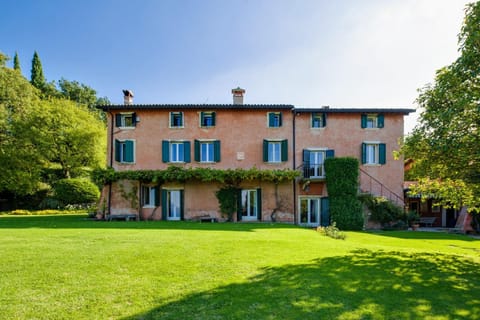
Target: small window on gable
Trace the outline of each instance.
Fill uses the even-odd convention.
[[[209,127],[214,127],[215,125],[216,116],[215,112],[201,112],[200,115],[200,126],[208,128]]]
[[[383,128],[384,126],[384,115],[382,114],[363,114],[361,117],[361,127],[364,128]]]
[[[280,112],[271,112],[269,113],[268,114],[268,126],[272,128],[277,127],[281,127],[282,125],[282,113]]]
[[[137,120],[136,113],[131,112],[133,113],[122,113],[116,114],[115,119],[115,123],[116,127],[127,128],[136,126],[136,118]]]
[[[183,112],[170,112],[170,127],[173,128],[183,128],[184,126],[184,121]]]
[[[326,114],[322,112],[313,112],[311,115],[311,127],[314,128],[321,128],[326,127]]]

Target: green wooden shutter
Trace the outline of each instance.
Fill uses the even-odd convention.
[[[183,141],[184,151],[184,162],[189,163],[191,162],[191,153],[190,151],[191,145],[190,141],[185,141],[184,143]]]
[[[328,197],[323,197],[325,198],[321,198],[321,226],[329,226],[330,224],[330,216],[329,205],[329,201]]]
[[[120,162],[120,158],[121,152],[120,153],[121,143],[117,140],[115,140],[115,161]]]
[[[362,114],[361,117],[361,128],[366,128],[367,126],[367,116],[366,114]]]
[[[221,144],[219,140],[215,140],[217,141],[214,141],[214,161],[216,162],[220,162],[221,160]]]
[[[160,204],[160,200],[161,202],[160,197],[159,186],[155,186],[154,189],[155,198],[154,200],[154,204],[157,208]]]
[[[184,190],[180,190],[180,219],[183,220],[184,220]]]
[[[274,117],[275,117],[274,113],[268,113],[268,119],[269,127],[273,127],[274,125]]]
[[[162,160],[165,164],[166,163],[170,162],[169,151],[170,146],[170,142],[166,140],[163,140],[162,143]]]
[[[281,162],[288,161],[288,140],[282,140],[281,143]]]
[[[195,139],[194,142],[194,161],[199,162],[200,162],[200,141],[199,141]]]
[[[121,127],[121,123],[122,115],[120,114],[116,114],[115,117],[115,126],[117,127]]]
[[[215,126],[216,124],[216,113],[214,112],[211,113],[212,121],[212,126]]]
[[[283,126],[282,125],[282,113],[277,114],[279,115],[279,127]]]
[[[125,147],[124,162],[133,163],[134,161],[134,141],[130,140],[127,140],[123,143],[125,143]]]
[[[383,114],[379,114],[377,117],[377,127],[380,128],[384,128],[384,116]]]
[[[327,118],[326,113],[322,113],[322,127],[326,127],[327,123]]]
[[[386,164],[386,144],[382,143],[380,144],[379,145],[379,164]]]
[[[329,158],[334,158],[335,154],[334,150],[333,149],[329,149],[327,150],[326,151],[326,156],[327,160]]]
[[[257,191],[257,217],[260,222],[262,219],[262,202],[261,189],[259,188],[255,191]]]
[[[137,117],[136,113],[133,113],[132,116],[132,124],[135,128],[137,121]]]
[[[242,219],[242,200],[241,196],[242,194],[242,190],[240,189],[238,189],[237,196],[237,221],[241,221]]]
[[[263,160],[264,162],[268,162],[268,147],[269,141],[265,139],[263,141]]]
[[[361,163],[364,164],[365,164],[367,159],[365,158],[367,157],[366,152],[367,145],[364,143],[362,143],[361,148]]]
[[[170,127],[174,127],[174,112],[170,112]]]
[[[161,203],[162,209],[161,207],[162,216],[162,220],[167,220],[167,193],[168,191],[164,189],[162,189],[161,192]]]
[[[200,126],[203,127],[204,125],[204,112],[201,112],[200,115]]]

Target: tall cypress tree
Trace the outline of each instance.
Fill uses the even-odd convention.
[[[13,62],[13,66],[14,70],[18,70],[16,71],[21,72],[20,62],[19,59],[18,54],[16,51],[15,54]]]
[[[40,59],[36,51],[35,50],[34,55],[32,61],[31,77],[31,81],[30,81],[32,85],[39,89],[43,89],[45,86],[45,78],[43,74],[43,69],[41,64]]]

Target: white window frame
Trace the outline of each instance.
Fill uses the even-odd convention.
[[[374,129],[378,128],[378,115],[376,114],[367,114],[366,121],[366,129]]]
[[[268,141],[268,163],[281,163],[282,157],[282,142],[280,141]]]
[[[211,163],[215,162],[215,144],[213,140],[211,141],[200,140],[199,142],[200,146],[200,162],[203,163]],[[205,145],[207,149],[205,151],[207,152],[204,152],[204,147]],[[211,154],[209,152],[210,150]]]
[[[119,156],[119,161],[117,161],[117,163],[124,164],[135,164],[136,162],[136,140],[134,139],[127,139],[119,140],[117,139],[120,145]],[[133,143],[132,153],[133,151],[132,157],[132,161],[130,162],[126,161],[125,158],[125,152],[124,148],[126,147],[126,142],[127,142],[130,141]]]
[[[321,112],[312,112],[310,122],[312,130],[313,129],[322,129],[326,127],[323,124],[323,120],[324,114]],[[314,122],[314,119],[318,118],[316,116],[320,117],[319,118],[319,126],[313,126]]]
[[[242,189],[241,192],[241,203],[242,221],[254,221],[258,220],[258,193],[257,189]],[[250,203],[252,200],[253,202],[253,211],[255,212],[251,212]],[[244,215],[244,210],[246,210],[246,215]],[[245,205],[244,201],[245,199],[247,203]]]
[[[325,178],[325,174],[324,165],[326,158],[327,150],[329,149],[324,148],[320,148],[312,149],[308,148],[310,149],[306,149],[310,152],[310,158],[312,155],[312,153],[321,153],[323,161],[320,163],[313,164],[319,166],[318,168],[313,167],[314,171],[322,170],[321,171],[322,175],[316,175],[310,176],[310,178],[317,179],[321,178]],[[310,167],[311,166],[312,166],[310,159],[308,159]]]
[[[174,163],[184,163],[185,159],[184,142],[180,141],[171,141],[169,145],[169,162]],[[176,159],[174,159],[174,154],[175,156]],[[175,151],[174,149],[175,146]]]
[[[366,146],[365,149],[365,165],[379,165],[380,163],[379,151],[380,147],[379,148],[380,143],[378,142],[364,142]]]
[[[215,111],[202,111],[200,114],[199,120],[200,122],[200,127],[205,128],[211,128],[215,127],[216,124],[213,123],[213,119],[214,117]],[[202,121],[202,114],[203,116],[203,120],[206,120],[207,118],[207,117],[211,119],[212,124],[210,125],[204,124]]]
[[[323,197],[317,196],[301,196],[299,197],[298,208],[298,218],[299,224],[309,226],[317,226],[321,224],[321,198]],[[312,213],[310,212],[311,206],[311,204],[310,204],[313,199],[316,203],[316,211],[317,209],[316,218],[317,222],[312,222],[311,220]],[[302,201],[307,201],[307,221],[303,222],[302,221]]]
[[[167,197],[166,201],[167,209],[166,207],[167,220],[173,221],[177,221],[181,220],[182,203],[181,198],[181,191],[183,190],[177,189],[167,189]],[[172,217],[172,202],[175,202],[172,198],[173,193],[175,193],[175,198],[178,194],[178,199],[174,199],[178,201],[178,213],[175,209],[175,213]]]

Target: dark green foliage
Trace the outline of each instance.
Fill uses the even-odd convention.
[[[357,197],[358,187],[359,164],[357,159],[348,157],[342,158],[330,158],[325,160],[325,167],[327,188],[329,197],[329,201],[331,220],[336,223],[339,228],[345,230],[362,230],[364,222],[361,204]]]
[[[219,200],[220,210],[224,216],[228,217],[228,221],[233,221],[233,216],[237,210],[238,196],[238,188],[231,186],[225,186],[217,191],[216,194],[217,199]]]
[[[80,204],[93,203],[97,201],[100,195],[100,193],[96,185],[91,182],[90,180],[82,178],[74,178],[70,179],[64,179],[60,180],[55,184],[54,189],[54,199],[58,200],[63,206],[69,205]]]
[[[331,220],[336,223],[339,228],[343,230],[363,230],[364,221],[361,204],[356,196],[341,196],[339,197],[335,196],[333,197],[329,194]]]
[[[43,90],[46,84],[46,81],[43,72],[43,70],[41,62],[37,52],[35,50],[34,55],[32,60],[31,77],[31,84],[37,88],[41,90]]]
[[[93,179],[99,186],[120,180],[136,180],[144,182],[151,182],[155,183],[172,182],[197,181],[206,182],[216,182],[229,185],[238,185],[239,181],[252,180],[257,180],[276,183],[294,180],[300,173],[297,171],[288,169],[278,170],[261,170],[256,168],[246,169],[229,169],[225,170],[206,168],[184,168],[175,166],[171,166],[164,170],[145,170],[115,171],[111,168],[105,169],[97,169],[93,171]]]
[[[328,192],[330,196],[332,194],[337,195],[349,195],[356,196],[358,191],[359,163],[357,159],[349,157],[345,157],[341,158],[329,158],[325,160],[325,167]]]
[[[405,220],[405,216],[403,208],[398,206],[384,197],[379,197],[368,194],[363,195],[359,196],[360,201],[369,209],[371,214],[370,218],[374,221],[378,222],[382,224],[382,226],[387,226],[400,220]]]
[[[14,70],[18,70],[16,71],[21,72],[20,62],[18,57],[18,53],[16,51],[13,62],[13,66]]]

